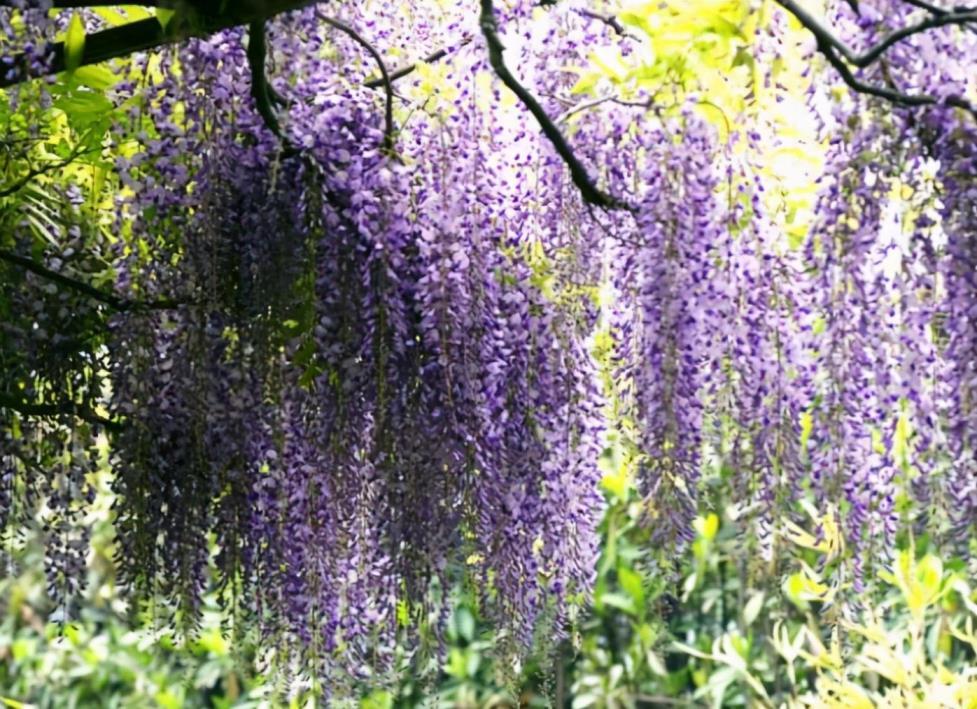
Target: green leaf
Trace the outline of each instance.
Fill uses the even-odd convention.
[[[83,56],[85,44],[85,28],[79,12],[73,14],[68,27],[64,43],[64,47],[65,67],[68,72],[72,72],[80,67]]]
[[[641,575],[628,567],[620,566],[617,568],[618,579],[622,589],[630,595],[634,602],[635,609],[643,609],[645,604],[645,596],[642,579]]]
[[[96,91],[103,91],[115,85],[119,78],[111,71],[103,66],[92,65],[78,68],[74,75],[75,80],[82,85],[86,86]]]
[[[747,626],[751,625],[756,619],[763,607],[765,596],[764,592],[760,591],[754,594],[746,604],[744,608],[743,615],[744,624]]]
[[[35,643],[26,638],[17,638],[11,645],[11,653],[15,662],[19,662],[35,653]]]
[[[62,96],[54,102],[54,106],[65,113],[69,122],[77,130],[81,130],[106,118],[113,108],[112,103],[100,93],[90,91],[78,90]]]
[[[163,8],[156,8],[156,16],[159,23],[164,30],[166,29],[175,14],[174,10]]]
[[[162,689],[155,694],[154,698],[157,703],[158,704],[165,709],[179,709],[183,704],[179,697],[169,689]]]
[[[600,601],[605,605],[613,607],[632,615],[637,615],[635,605],[632,599],[622,594],[612,593],[602,594]]]
[[[456,613],[456,627],[459,638],[469,642],[474,638],[475,630],[475,622],[474,618],[467,608],[460,608]]]
[[[401,627],[406,627],[410,624],[409,609],[407,601],[403,599],[399,599],[396,608],[396,614],[398,625]]]
[[[755,60],[751,51],[745,47],[738,47],[735,54],[731,67],[746,66],[752,70],[755,64]]]
[[[389,709],[394,706],[394,701],[393,696],[389,690],[375,690],[368,696],[361,701],[361,709]]]

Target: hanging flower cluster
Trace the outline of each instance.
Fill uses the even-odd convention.
[[[212,565],[268,636],[293,638],[323,668],[388,668],[404,612],[413,617],[440,592],[439,613],[447,610],[447,591],[465,577],[477,582],[486,615],[511,632],[514,648],[530,647],[540,627],[563,628],[570,600],[585,597],[594,575],[600,507],[597,466],[603,422],[587,339],[589,314],[546,287],[545,264],[533,255],[553,234],[529,227],[530,207],[518,198],[528,179],[562,181],[558,163],[539,168],[526,158],[515,178],[484,167],[497,161],[488,144],[496,127],[469,112],[415,126],[396,159],[384,151],[384,128],[369,89],[308,86],[289,117],[288,136],[299,150],[283,154],[260,121],[210,126],[204,143],[193,122],[231,113],[240,99],[235,72],[203,69],[229,52],[222,36],[183,51],[181,92],[190,126],[121,171],[133,189],[124,209],[133,216],[132,242],[118,286],[136,294],[167,293],[181,304],[171,311],[122,313],[113,323],[114,412],[128,422],[113,448],[116,491],[127,502],[118,514],[119,559],[128,582],[145,593],[175,599],[175,618],[194,622]],[[457,103],[495,98],[478,96],[471,80],[459,83]],[[171,129],[166,105],[156,118],[162,132]],[[150,244],[151,261],[135,245]],[[170,191],[153,189],[164,178]],[[210,538],[220,552],[211,560]]]

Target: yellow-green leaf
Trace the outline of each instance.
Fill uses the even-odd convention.
[[[163,8],[156,8],[156,16],[159,23],[164,30],[167,28],[175,13],[174,10]]]
[[[78,68],[75,74],[75,78],[83,85],[91,88],[96,91],[103,91],[117,83],[118,78],[114,73],[104,66],[93,65]]]
[[[718,531],[719,525],[719,517],[714,513],[710,513],[703,517],[696,517],[693,523],[696,532],[704,539],[711,542],[715,537]]]
[[[640,610],[644,606],[645,596],[641,575],[629,568],[622,566],[617,568],[618,578],[621,586],[631,597],[634,601],[635,607]]]
[[[69,23],[64,43],[65,69],[71,73],[81,65],[85,44],[85,29],[80,13],[74,13]]]

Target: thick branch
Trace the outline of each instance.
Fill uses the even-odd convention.
[[[148,18],[121,26],[100,31],[87,36],[79,66],[84,66],[131,54],[135,52],[157,47],[177,39],[170,39],[156,18]],[[6,87],[18,84],[44,74],[60,73],[66,69],[64,43],[58,42],[48,46],[43,56],[45,60],[41,74],[33,73],[29,64],[29,58],[23,54],[14,56],[12,66],[0,75],[0,87]]]
[[[90,7],[113,7],[122,4],[113,0],[54,0],[50,3],[49,7],[56,9],[82,9]],[[124,4],[128,4],[146,7],[172,7],[176,3],[167,1],[159,2],[156,0],[135,0]],[[0,0],[0,7],[19,7],[23,3],[16,0]],[[39,7],[41,3],[34,3],[31,7]]]
[[[857,53],[837,37],[814,16],[793,0],[777,0],[781,5],[790,12],[822,43],[829,45],[840,54],[848,63],[860,68],[864,68],[875,62],[891,47],[909,37],[940,27],[951,25],[963,25],[967,23],[977,21],[977,12],[971,10],[938,12],[921,21],[894,31],[862,53]]]
[[[79,66],[85,66],[180,42],[191,37],[205,37],[223,29],[269,19],[277,15],[314,4],[318,0],[268,0],[257,2],[206,2],[194,4],[174,1],[172,4],[181,15],[172,19],[165,30],[156,18],[150,18],[103,30],[86,36],[84,47]],[[43,56],[47,59],[44,70],[32,73],[28,57],[22,54],[14,57],[12,67],[0,72],[0,88],[11,86],[43,75],[60,73],[66,69],[64,42],[49,44]],[[198,4],[213,12],[192,12]],[[233,10],[220,11],[219,5],[225,5]],[[93,4],[78,2],[79,7]],[[187,8],[191,10],[190,14],[183,15]]]
[[[99,289],[86,283],[52,270],[32,260],[5,249],[0,249],[0,260],[9,262],[48,280],[85,295],[118,311],[164,309],[176,308],[186,304],[179,301],[166,299],[153,301],[130,301]]]
[[[503,59],[504,47],[497,33],[497,27],[492,0],[481,0],[480,25],[487,44],[490,64],[504,85],[513,92],[536,119],[543,133],[550,141],[570,171],[572,180],[580,192],[585,203],[608,209],[628,208],[626,204],[600,190],[591,179],[586,169],[580,162],[562,134],[533,95],[511,74]]]
[[[952,12],[962,13],[967,12],[974,12],[974,8],[970,7],[958,7],[952,10],[940,7],[924,0],[903,0],[908,4],[914,7],[925,10],[936,16],[942,16]],[[963,27],[972,33],[977,33],[977,23],[966,23]]]
[[[44,417],[52,417],[70,415],[91,423],[103,426],[107,429],[115,431],[121,430],[122,426],[121,422],[100,416],[89,406],[69,401],[42,404],[24,401],[12,396],[0,392],[0,407],[9,409],[25,416]]]
[[[249,26],[248,42],[246,54],[251,72],[251,94],[254,99],[257,111],[268,127],[276,136],[281,137],[281,131],[277,116],[271,104],[271,94],[265,68],[267,49],[265,20],[252,22]]]
[[[864,56],[873,55],[872,62],[876,61],[886,49],[896,42],[924,30],[916,29],[908,34],[904,31],[919,27],[921,23],[897,32],[893,35],[901,33],[897,39],[890,42],[891,35],[863,55],[857,55],[818,20],[792,0],[776,0],[779,4],[796,17],[815,37],[818,50],[836,70],[848,86],[856,92],[879,97],[896,104],[909,106],[947,105],[963,109],[977,117],[977,108],[972,103],[960,96],[939,97],[929,94],[909,94],[889,87],[870,84],[856,77],[850,65],[863,66],[858,63]],[[977,19],[977,13],[969,11],[954,15],[956,25]],[[881,50],[877,48],[888,42]]]

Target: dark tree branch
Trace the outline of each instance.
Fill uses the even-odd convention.
[[[113,294],[105,292],[88,284],[52,270],[30,259],[4,249],[0,249],[0,260],[6,261],[53,282],[80,293],[105,304],[115,309],[123,309],[124,301]]]
[[[121,26],[111,28],[87,35],[79,66],[91,65],[119,57],[126,56],[138,51],[151,49],[179,40],[183,37],[169,36],[156,18],[148,18]],[[49,44],[44,55],[46,62],[42,74],[31,73],[28,57],[22,54],[14,56],[12,65],[0,74],[0,88],[16,85],[44,74],[55,74],[66,70],[64,42]]]
[[[934,15],[917,23],[896,30],[884,38],[875,45],[859,55],[852,57],[851,62],[857,66],[864,67],[875,61],[894,45],[914,35],[941,27],[953,25],[965,25],[971,22],[977,21],[977,12],[968,11],[966,12],[954,12]]]
[[[973,12],[975,8],[963,7],[956,7],[952,9],[944,8],[933,4],[924,0],[902,0],[910,5],[927,11],[934,15],[944,15],[952,12],[961,13]]]
[[[6,408],[25,416],[42,417],[54,417],[68,415],[74,416],[84,421],[102,426],[109,430],[118,431],[122,429],[122,422],[100,416],[93,409],[86,405],[68,401],[52,403],[38,403],[28,402],[0,392],[0,408]]]
[[[251,72],[251,94],[254,99],[257,111],[271,131],[281,139],[282,136],[277,116],[272,106],[272,100],[265,68],[267,48],[265,25],[264,19],[250,23],[246,54]]]
[[[616,209],[629,208],[627,204],[600,190],[591,179],[586,169],[578,159],[562,134],[533,95],[511,74],[503,59],[504,47],[497,33],[497,27],[492,0],[480,0],[481,4],[480,25],[487,44],[490,65],[506,87],[510,89],[537,120],[543,133],[550,141],[570,171],[572,180],[580,192],[585,203],[607,209]]]
[[[472,40],[472,36],[465,36],[454,46],[450,48],[444,48],[433,52],[417,62],[406,65],[395,70],[389,73],[389,82],[391,83],[400,79],[414,72],[419,64],[426,63],[432,63],[441,59],[453,52],[469,44]],[[365,87],[374,89],[384,87],[386,83],[383,77],[381,76],[376,78],[370,79],[363,83]]]
[[[611,28],[616,33],[622,37],[633,38],[631,34],[625,29],[616,16],[612,15],[604,15],[588,10],[576,10],[579,15],[590,19],[599,21]]]
[[[45,163],[38,167],[31,167],[28,172],[16,180],[0,189],[0,198],[4,198],[14,194],[22,189],[35,178],[52,171],[62,169],[70,164],[79,157],[84,154],[95,152],[99,148],[85,147],[80,145],[75,147],[67,157],[63,159]]]
[[[383,147],[388,156],[393,154],[394,146],[395,128],[393,116],[393,92],[391,79],[381,55],[375,48],[352,27],[338,20],[316,13],[317,18],[332,27],[346,34],[368,52],[376,63],[381,76],[380,80],[385,92],[385,127]]]
[[[173,7],[177,3],[165,1],[159,2],[156,0],[134,0],[124,3],[117,2],[113,0],[54,0],[50,3],[50,7],[56,9],[81,9],[91,7],[113,7],[122,4],[127,4],[148,7]],[[22,4],[14,0],[0,0],[0,7],[18,7]],[[39,3],[35,3],[34,6],[39,6]]]
[[[953,12],[961,13],[968,12],[974,12],[975,8],[965,7],[958,7],[952,10],[940,7],[924,0],[903,0],[908,4],[914,7],[925,10],[936,16],[941,16]],[[969,22],[962,26],[972,33],[977,33],[977,23]]]
[[[224,29],[269,19],[277,15],[314,4],[319,0],[260,0],[229,2],[222,0],[168,1],[157,6],[175,9],[178,14],[164,28],[155,17],[141,20],[87,35],[79,66],[85,66],[176,43],[192,37],[205,37]],[[43,75],[60,73],[66,69],[64,42],[49,44],[43,56],[47,59],[45,67],[40,73],[32,73],[28,57],[22,54],[14,56],[11,64],[0,69],[0,88],[15,85]],[[64,7],[82,7],[102,4],[98,0],[94,3],[70,0],[71,4]]]
[[[779,4],[796,17],[815,37],[818,50],[835,69],[850,88],[858,93],[879,97],[899,105],[912,106],[947,105],[963,109],[977,118],[977,107],[961,96],[938,97],[930,94],[909,94],[890,87],[871,84],[860,79],[853,72],[850,65],[862,68],[878,60],[885,51],[897,42],[912,35],[940,25],[934,25],[919,29],[925,23],[918,23],[893,33],[862,55],[856,54],[817,19],[792,0],[776,0]],[[955,21],[942,24],[963,24],[977,19],[977,13],[969,11],[952,15]],[[868,64],[860,64],[866,56],[872,57]],[[941,15],[933,19],[941,19]]]
[[[0,249],[0,260],[16,265],[45,279],[80,293],[119,311],[132,311],[162,309],[173,309],[188,304],[177,300],[166,299],[151,301],[133,301],[124,299],[99,289],[84,282],[54,271],[31,259],[24,257],[5,249]]]
[[[793,0],[777,0],[781,5],[795,16],[819,41],[829,45],[840,54],[848,63],[863,69],[875,62],[887,51],[896,44],[914,35],[948,25],[961,25],[977,20],[977,12],[968,10],[960,12],[952,11],[931,14],[929,18],[894,31],[864,52],[857,53],[837,37],[814,16]]]

